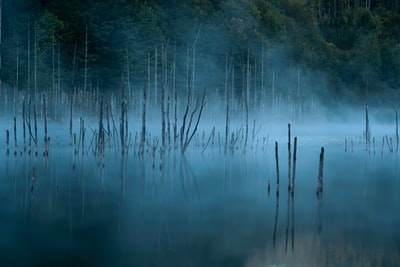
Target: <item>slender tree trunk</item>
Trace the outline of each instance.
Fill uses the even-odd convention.
[[[87,83],[87,72],[88,56],[88,33],[87,26],[86,24],[85,33],[85,52],[84,69],[84,86],[83,91],[86,91]]]
[[[245,153],[247,148],[248,132],[248,122],[249,104],[250,85],[250,53],[248,49],[247,60],[247,68],[246,83],[245,102],[245,136],[244,151]]]
[[[2,48],[1,50],[2,46],[2,0],[0,0],[0,74],[2,71]],[[2,80],[0,75],[0,91],[2,88]]]
[[[147,89],[148,91],[150,87],[151,89],[151,55],[149,51],[148,56],[147,73],[147,83],[146,81],[147,86],[145,87],[149,87]],[[150,96],[149,92],[146,92],[146,94]]]
[[[48,156],[48,145],[47,124],[47,105],[46,96],[47,95],[43,94],[43,105],[44,123],[44,143],[45,147],[44,152],[44,156]]]
[[[398,114],[397,110],[395,110],[396,122],[396,152],[398,151],[399,145],[399,131],[398,127],[399,129],[398,124]]]
[[[235,93],[234,95],[235,91],[235,65],[232,59],[232,74],[231,91],[231,110],[233,110],[233,104]]]
[[[291,187],[291,126],[289,122],[288,127],[288,191],[290,191]]]
[[[13,106],[14,111],[14,115],[16,115],[17,111],[17,102],[19,86],[19,41],[17,36],[16,47],[16,71],[15,78],[16,78],[14,86]]]
[[[54,29],[53,27],[52,38],[52,94],[54,98],[55,92],[55,34]]]
[[[183,150],[184,142],[184,135],[186,127],[186,121],[189,110],[190,105],[191,93],[190,84],[191,86],[191,70],[192,70],[191,66],[190,51],[188,46],[187,53],[187,102],[185,112],[183,117],[182,124],[180,131],[180,137],[181,151]]]
[[[167,121],[167,134],[168,148],[170,148],[171,144],[171,131],[170,114],[171,98],[170,92],[169,94],[168,92],[167,101],[167,109],[166,113]]]
[[[369,148],[370,138],[370,129],[369,122],[368,109],[368,105],[366,105],[365,112],[366,119],[365,130],[365,136],[366,146],[366,150],[367,152]]]
[[[22,120],[23,124],[22,122],[23,130],[23,148],[25,152],[26,150],[26,130],[25,119],[26,115],[24,114],[26,114],[25,107],[25,98],[23,99],[22,110]]]
[[[74,90],[75,86],[76,67],[77,50],[77,41],[75,41],[74,50],[73,60],[72,65],[72,90]]]
[[[27,49],[27,84],[28,94],[30,95],[31,91],[30,93],[31,72],[30,53],[30,26],[28,26],[28,32]],[[1,13],[1,9],[2,8],[0,7],[0,13]],[[0,59],[1,57],[1,51],[0,53]],[[0,42],[0,48],[1,46],[1,41]],[[1,66],[0,67],[0,73],[1,71]],[[1,6],[1,3],[0,4],[0,5]],[[1,18],[1,14],[0,15]],[[1,21],[0,23],[1,25]],[[1,81],[0,82],[1,85]],[[0,34],[1,35],[1,32]],[[1,40],[1,37],[0,38]],[[1,58],[0,60],[1,61]],[[1,77],[0,79],[1,80]],[[1,63],[0,64],[1,65]]]
[[[162,47],[162,82],[161,101],[161,114],[162,120],[161,135],[162,145],[162,149],[165,149],[166,141],[166,121],[165,104],[166,84],[166,67],[167,69],[166,62],[166,49],[164,45]]]
[[[157,85],[158,77],[157,79],[158,73],[158,51],[156,46],[155,49],[155,55],[154,72],[154,106],[157,106],[157,89],[158,83]]]
[[[226,155],[228,143],[229,127],[229,109],[228,90],[228,55],[226,52],[226,57],[225,76],[225,95],[226,113],[226,118],[225,133],[225,137],[224,152]]]
[[[134,102],[133,101],[131,93],[131,88],[130,75],[129,58],[129,51],[130,50],[126,49],[126,66],[127,78],[128,94],[128,101]]]
[[[127,140],[126,135],[128,130],[127,129],[126,125],[127,117],[126,119],[127,113],[127,104],[124,88],[122,88],[121,105],[121,110],[120,129],[120,133],[121,147],[121,151],[124,156],[126,153],[127,146],[126,142]]]
[[[324,147],[321,147],[320,158],[319,164],[318,177],[317,194],[318,197],[322,197],[323,187],[323,174],[324,156]]]
[[[74,94],[71,94],[70,105],[70,116],[69,127],[70,141],[70,145],[72,145],[72,122],[73,124],[72,116],[73,106],[73,102]]]
[[[262,47],[261,56],[261,95],[262,107],[264,111],[265,101],[265,97],[264,80],[264,47]]]
[[[278,148],[278,142],[275,142],[275,153],[276,169],[276,194],[278,197],[279,193],[279,165]]]
[[[36,105],[37,93],[37,28],[35,23],[35,27],[34,46],[34,109]]]
[[[18,148],[17,141],[17,137],[16,122],[16,116],[14,116],[14,154],[16,157]]]
[[[36,100],[35,100],[33,109],[34,115],[34,135],[35,151],[35,156],[39,155],[38,154],[38,144],[37,127],[37,117]]]
[[[294,194],[295,184],[296,165],[297,155],[297,137],[295,137],[294,140],[294,145],[293,160],[293,164],[292,177],[291,192],[292,196]]]
[[[176,150],[177,146],[178,131],[177,128],[177,103],[178,101],[176,83],[176,45],[174,45],[174,54],[173,73],[173,88],[174,106],[174,121],[173,125],[174,135],[174,147]]]
[[[139,147],[139,154],[142,155],[144,154],[144,150],[146,131],[146,110],[147,92],[147,81],[148,75],[146,74],[145,76],[143,90],[143,103],[142,118],[142,122],[141,139]]]

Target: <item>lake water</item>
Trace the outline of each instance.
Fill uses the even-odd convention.
[[[377,139],[375,152],[366,153],[363,141],[358,132],[342,130],[318,132],[317,128],[294,129],[292,135],[298,137],[294,196],[288,193],[288,162],[286,129],[283,125],[260,144],[248,149],[246,154],[239,151],[224,154],[216,143],[203,152],[201,147],[192,146],[183,157],[178,150],[164,154],[162,170],[158,152],[153,169],[151,156],[137,157],[131,150],[125,158],[112,149],[107,149],[104,160],[100,162],[90,153],[84,156],[74,155],[72,146],[60,137],[53,138],[49,157],[28,155],[24,153],[14,156],[12,145],[10,155],[6,155],[3,143],[1,147],[0,214],[0,240],[1,266],[397,266],[400,261],[400,178],[399,153],[389,153],[386,144],[381,155],[381,135]],[[324,190],[321,199],[316,194],[320,147],[325,147],[324,178]],[[274,141],[279,141],[280,195],[276,196],[276,178],[274,148]],[[344,144],[347,137],[348,141],[347,153]]]

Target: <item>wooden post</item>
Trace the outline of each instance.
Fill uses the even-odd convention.
[[[323,187],[323,174],[324,156],[324,147],[321,147],[320,157],[319,166],[318,175],[318,179],[317,192],[316,192],[318,197],[322,197]]]
[[[161,149],[165,149],[166,145],[166,122],[165,101],[166,89],[167,85],[166,72],[167,67],[166,62],[166,49],[163,44],[162,47],[162,53],[161,57],[162,65],[162,75],[161,98],[161,116],[162,120],[161,125]]]
[[[225,132],[225,139],[224,152],[226,155],[228,144],[229,126],[229,110],[228,91],[228,54],[226,54],[225,74],[225,95],[226,109],[226,113]]]
[[[38,139],[37,132],[37,117],[36,104],[36,100],[35,98],[34,109],[34,135],[35,151],[35,156],[39,155],[38,154],[38,141],[37,137]]]
[[[295,182],[296,163],[297,145],[297,137],[295,137],[294,140],[294,145],[293,162],[293,168],[292,177],[291,192],[292,196],[294,194]]]
[[[22,106],[22,115],[23,125],[22,123],[23,129],[23,137],[24,151],[26,151],[26,133],[25,116],[25,98],[24,98]]]
[[[85,153],[85,132],[84,119],[82,118],[80,118],[80,128],[82,144],[82,155],[86,154]]]
[[[44,93],[43,96],[43,104],[44,122],[44,141],[45,147],[44,152],[44,156],[48,156],[48,151],[49,149],[48,144],[47,127],[47,108],[46,97]]]
[[[16,157],[17,153],[17,140],[16,125],[16,118],[14,115],[14,154]]]
[[[276,194],[278,197],[279,193],[279,167],[278,150],[278,142],[275,142],[275,153],[276,169]]]
[[[288,124],[288,191],[292,190],[291,189],[291,126],[289,122]]]
[[[6,130],[6,154],[9,155],[9,130]]]
[[[99,155],[102,156],[104,151],[104,135],[103,118],[103,101],[101,98],[100,105],[100,112],[99,125],[98,142],[97,147],[99,151]]]
[[[139,147],[139,154],[142,155],[144,154],[145,136],[146,134],[146,110],[147,92],[147,80],[148,76],[146,75],[145,75],[143,91],[143,99],[142,118],[142,126],[141,135],[141,139]]]
[[[399,145],[399,137],[398,122],[398,114],[396,108],[395,110],[396,126],[396,152],[398,151]]]
[[[366,105],[365,112],[366,120],[365,133],[366,147],[366,151],[370,150],[369,149],[370,141],[370,129],[369,122],[368,109],[368,105]]]
[[[174,106],[174,121],[173,125],[174,139],[174,149],[176,149],[178,145],[177,138],[178,138],[177,121],[177,103],[178,101],[176,83],[176,44],[174,47],[174,54],[173,73],[173,88]]]
[[[73,99],[74,95],[72,94],[71,93],[70,106],[70,116],[69,127],[70,141],[70,145],[72,145],[72,113]]]

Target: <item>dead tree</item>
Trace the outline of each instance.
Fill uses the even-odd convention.
[[[47,95],[43,94],[43,105],[44,123],[44,144],[45,146],[43,154],[44,156],[48,156],[49,146],[49,138],[47,134],[47,107],[46,96]]]
[[[279,193],[279,166],[278,149],[278,142],[275,142],[275,152],[276,168],[276,194],[278,197]]]
[[[121,151],[124,156],[125,155],[127,150],[127,130],[128,132],[127,125],[127,103],[124,90],[122,90],[121,109],[120,127],[120,131]]]
[[[366,147],[366,151],[370,150],[369,149],[370,143],[370,135],[371,137],[370,130],[369,120],[368,111],[368,105],[366,105],[365,110],[366,121],[365,128],[365,135]]]
[[[396,152],[398,151],[399,145],[399,137],[398,122],[398,114],[396,108],[395,110],[396,126],[395,132],[396,136]]]
[[[318,177],[317,194],[318,197],[322,197],[323,187],[323,174],[324,156],[324,147],[321,147],[320,157],[319,164]]]
[[[205,99],[206,93],[205,89],[199,105],[199,101],[196,101],[196,105],[194,109],[191,114],[186,131],[185,133],[185,129],[184,127],[185,121],[183,124],[181,128],[181,152],[183,155],[192,140],[197,131],[198,126],[200,121],[203,109],[205,105]],[[195,113],[197,112],[197,119],[195,125],[195,126],[191,132],[190,132]],[[183,138],[183,135],[185,135],[185,138]],[[200,104],[200,108],[198,107]],[[187,107],[188,111],[189,107]],[[198,113],[197,111],[199,109]]]
[[[143,102],[142,119],[142,123],[141,138],[139,148],[139,154],[142,155],[144,154],[144,149],[146,134],[146,110],[147,92],[147,74],[145,74],[144,84],[143,89]]]

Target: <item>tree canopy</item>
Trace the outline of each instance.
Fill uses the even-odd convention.
[[[2,0],[1,55],[1,79],[3,84],[20,89],[34,88],[33,76],[36,70],[38,89],[52,88],[56,75],[63,89],[82,88],[86,65],[88,84],[110,90],[119,88],[128,75],[135,81],[141,81],[148,67],[148,59],[154,64],[155,49],[168,45],[171,57],[174,52],[180,65],[184,70],[186,52],[197,40],[196,51],[200,55],[198,60],[204,63],[197,71],[206,75],[223,73],[225,66],[225,57],[228,53],[239,66],[249,51],[255,60],[260,56],[261,49],[266,52],[266,61],[269,67],[280,68],[284,57],[285,64],[304,67],[316,73],[323,73],[327,76],[328,91],[337,94],[364,96],[366,91],[379,94],[398,95],[400,80],[400,1],[351,0],[179,0],[160,1],[156,0],[111,0],[63,1]],[[224,78],[213,76],[212,81],[223,83]]]

